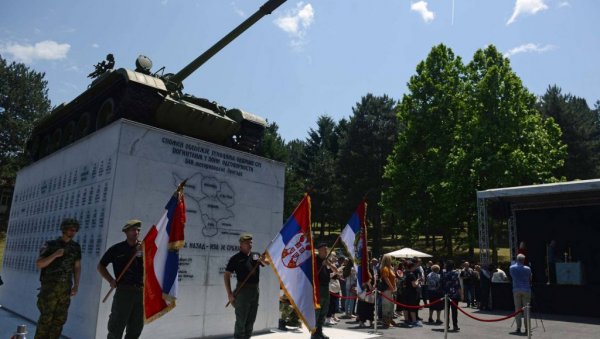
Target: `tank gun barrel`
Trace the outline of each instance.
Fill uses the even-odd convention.
[[[180,89],[182,81],[185,79],[227,45],[263,17],[268,15],[287,0],[269,0],[260,7],[257,11],[211,47],[194,60],[187,65],[177,73],[170,77],[168,87],[176,86],[174,89]]]

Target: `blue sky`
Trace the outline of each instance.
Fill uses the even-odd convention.
[[[229,108],[237,107],[277,122],[284,139],[305,138],[309,128],[314,127],[318,116],[326,114],[338,119],[349,116],[354,105],[365,94],[387,95],[399,100],[406,91],[406,84],[419,62],[426,57],[432,46],[443,42],[467,63],[477,49],[493,44],[510,58],[512,66],[532,93],[542,95],[549,84],[558,84],[564,91],[586,98],[591,107],[600,97],[600,0],[444,0],[415,1],[405,0],[338,0],[300,1],[289,0],[270,16],[265,17],[184,81],[185,92],[215,100]],[[90,81],[86,76],[109,52],[114,54],[117,67],[133,68],[136,57],[141,53],[153,59],[154,71],[164,65],[169,72],[176,72],[259,8],[266,0],[200,0],[54,1],[0,1],[0,53],[4,58],[24,62],[37,71],[45,72],[53,105],[69,101],[86,88]]]

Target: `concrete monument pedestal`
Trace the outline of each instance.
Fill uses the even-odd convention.
[[[223,285],[223,273],[229,257],[237,252],[239,233],[250,232],[254,234],[254,251],[262,252],[283,224],[284,164],[127,120],[120,120],[40,160],[18,173],[10,218],[2,274],[5,284],[0,289],[0,305],[34,321],[40,316],[36,306],[40,272],[35,266],[38,250],[44,241],[58,237],[60,221],[66,217],[76,217],[82,225],[76,239],[83,248],[82,271],[79,294],[73,298],[63,334],[72,338],[105,338],[112,298],[102,305],[101,300],[110,288],[95,270],[101,256],[108,247],[125,239],[120,229],[127,219],[136,218],[143,221],[142,235],[160,218],[166,203],[180,181],[189,178],[186,190],[186,246],[180,251],[179,296],[174,310],[144,328],[142,338],[194,338],[233,335],[234,308],[224,308],[227,300]],[[277,279],[268,268],[261,273],[259,311],[254,329],[258,331],[277,326],[279,286]]]

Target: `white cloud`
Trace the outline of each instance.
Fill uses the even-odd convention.
[[[30,63],[35,60],[54,60],[65,59],[71,46],[65,42],[61,44],[51,40],[46,40],[34,44],[34,45],[29,44],[9,43],[0,45],[0,52],[10,54],[16,60],[26,63]]]
[[[504,57],[510,57],[517,54],[524,53],[529,53],[533,52],[538,53],[542,53],[550,51],[555,49],[557,47],[556,46],[548,44],[543,46],[539,44],[529,43],[528,43],[516,47],[509,50],[509,51],[504,54]]]
[[[246,17],[246,13],[237,6],[235,2],[232,2],[231,4],[233,8],[235,13],[241,17],[244,18]]]
[[[78,73],[81,73],[81,69],[76,65],[71,65],[73,66],[68,67],[64,70],[69,71],[70,71]]]
[[[571,7],[571,4],[567,1],[562,1],[556,6],[559,8],[567,7]]]
[[[310,3],[304,4],[303,2],[299,2],[293,10],[288,11],[286,15],[281,16],[274,20],[274,23],[281,29],[292,37],[291,45],[295,48],[299,48],[306,43],[306,34],[308,29],[314,21],[314,9]]]
[[[99,48],[100,47],[98,43],[93,43],[91,46],[94,48]]]
[[[419,1],[411,4],[411,10],[420,14],[424,22],[428,23],[429,22],[433,21],[435,17],[435,13],[427,8],[428,5],[426,1]]]
[[[548,6],[544,2],[544,0],[516,0],[512,16],[509,19],[505,25],[509,25],[516,21],[517,17],[525,14],[530,15],[534,15],[540,11],[547,10]]]

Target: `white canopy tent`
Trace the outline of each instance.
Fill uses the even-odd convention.
[[[409,248],[402,248],[402,249],[387,253],[386,254],[393,256],[391,257],[402,258],[412,258],[419,257],[421,258],[432,257],[431,255]]]

